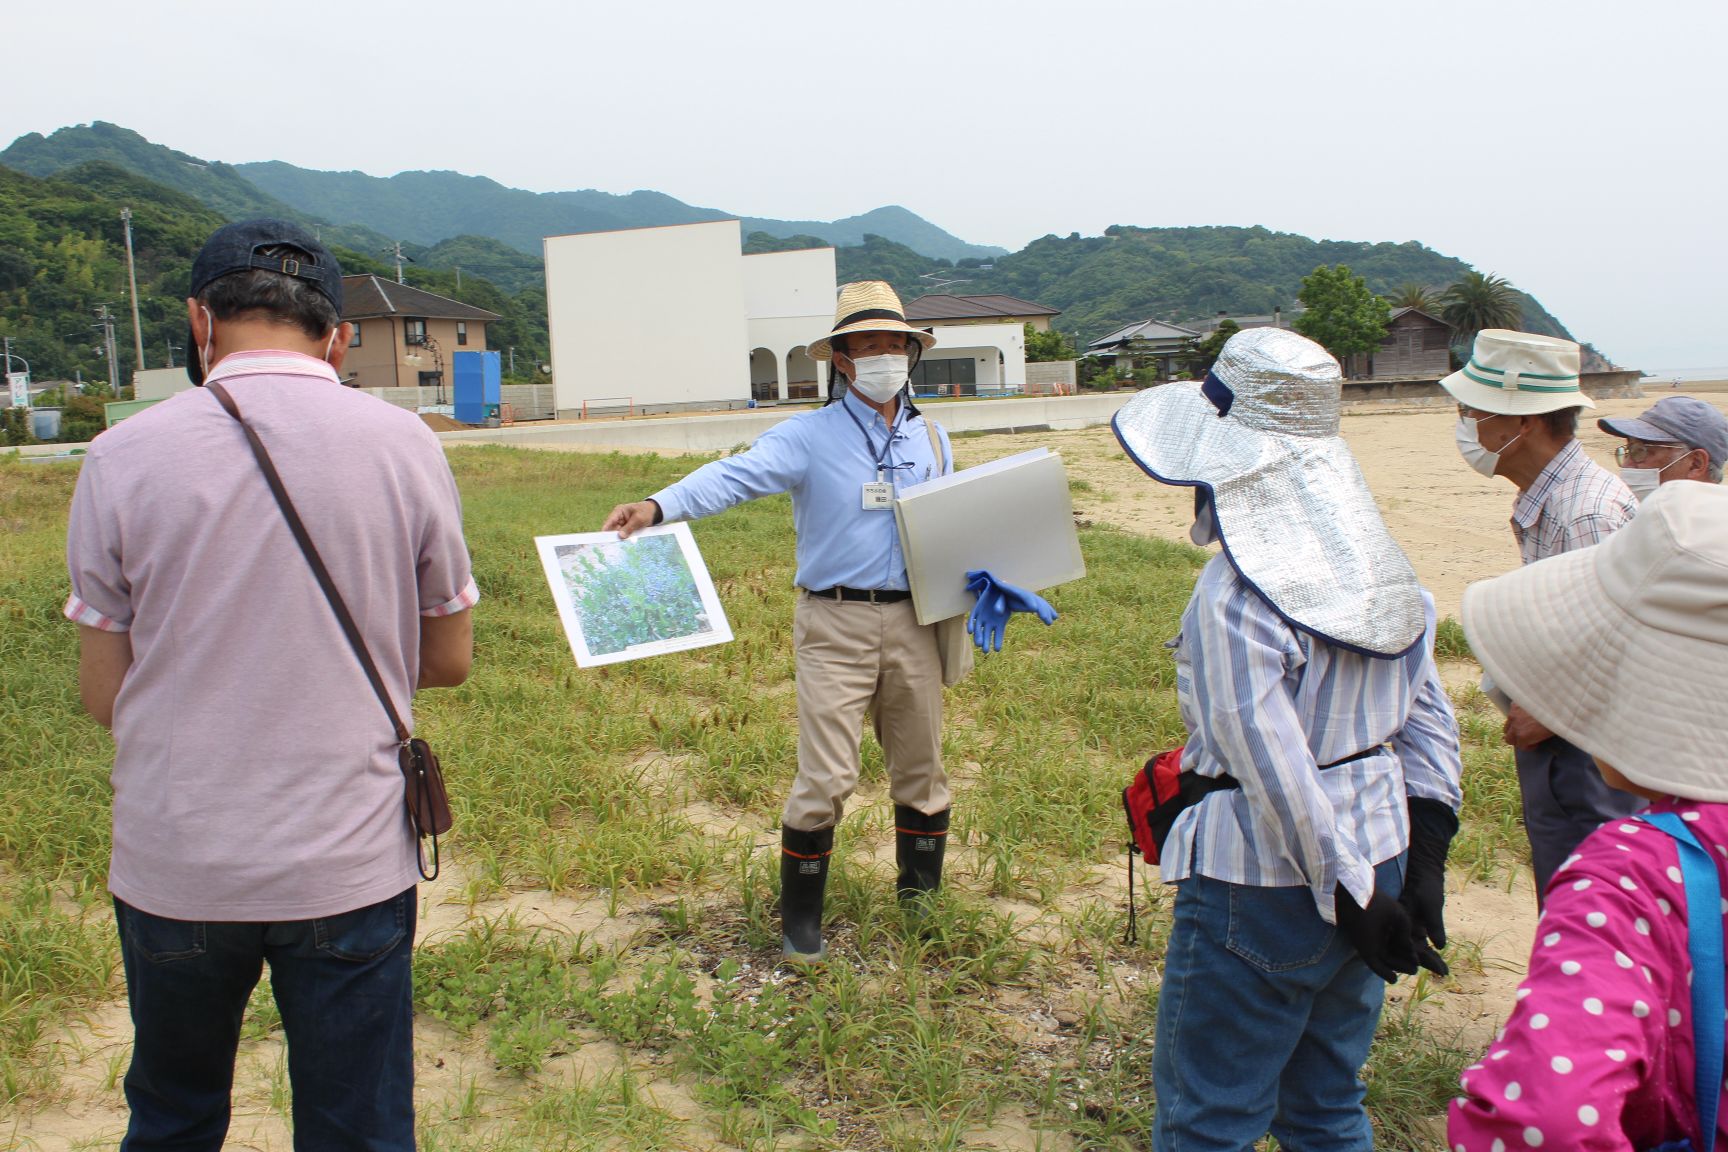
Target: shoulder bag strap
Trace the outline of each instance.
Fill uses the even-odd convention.
[[[1724,1033],[1724,961],[1720,882],[1714,857],[1702,847],[1679,815],[1672,813],[1643,813],[1637,818],[1664,831],[1677,842],[1686,896],[1690,956],[1693,970],[1691,993],[1695,1056],[1695,1090],[1703,1152],[1712,1152],[1716,1136],[1718,1109],[1723,1087]]]
[[[220,383],[208,382],[204,386],[242,428],[265,479],[281,510],[291,532],[304,555],[319,585],[335,613],[342,630],[386,712],[400,743],[407,744],[412,738],[392,701],[375,664],[351,615],[289,497],[278,473],[263,443],[253,428],[245,421],[227,390]]]
[[[923,416],[929,437],[938,476],[946,474],[950,470],[945,464],[942,450],[935,423],[927,416]]]

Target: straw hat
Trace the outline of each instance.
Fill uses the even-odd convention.
[[[1477,333],[1469,362],[1462,369],[1442,379],[1441,384],[1459,403],[1485,412],[1510,415],[1534,415],[1571,407],[1596,407],[1580,386],[1581,348],[1572,341],[1501,329],[1486,329]]]
[[[1495,683],[1547,728],[1649,789],[1698,800],[1728,802],[1728,710],[1722,707],[1722,685],[1728,681],[1728,491],[1717,485],[1679,480],[1662,486],[1642,504],[1636,518],[1601,544],[1540,561],[1466,589],[1462,604],[1463,625],[1470,645]]]
[[[1204,383],[1175,382],[1141,392],[1118,411],[1112,427],[1129,456],[1159,482],[1210,490],[1218,537],[1236,573],[1290,625],[1339,647],[1374,657],[1399,657],[1421,641],[1426,625],[1421,589],[1408,559],[1387,530],[1353,456],[1339,434],[1342,375],[1337,361],[1316,343],[1285,329],[1253,328],[1229,338]]]
[[[833,330],[828,337],[812,342],[807,351],[814,360],[826,361],[832,357],[831,338],[857,332],[881,331],[899,332],[914,336],[926,351],[937,343],[932,333],[913,327],[906,322],[902,305],[898,295],[890,285],[881,281],[863,281],[841,285],[837,304]]]

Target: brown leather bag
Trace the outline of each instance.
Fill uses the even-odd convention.
[[[439,874],[440,860],[437,836],[448,831],[454,822],[438,759],[425,740],[411,736],[393,703],[361,635],[298,514],[265,447],[253,428],[244,420],[229,393],[219,383],[208,382],[204,385],[241,427],[294,538],[301,549],[391,723],[399,744],[399,764],[404,777],[405,803],[410,824],[416,836],[417,862],[422,878],[432,880]],[[423,840],[429,836],[432,841],[432,868],[428,873]]]

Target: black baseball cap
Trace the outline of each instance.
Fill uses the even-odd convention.
[[[262,218],[227,224],[212,234],[198,254],[192,268],[190,295],[196,297],[213,281],[228,274],[257,269],[295,277],[311,284],[332,303],[340,316],[343,303],[342,272],[334,256],[305,229],[286,221]],[[306,253],[306,259],[262,256],[260,251],[275,246],[290,246]]]

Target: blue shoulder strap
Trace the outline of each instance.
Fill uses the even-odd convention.
[[[1703,1152],[1713,1152],[1723,1080],[1724,1040],[1724,959],[1720,883],[1714,858],[1704,849],[1676,813],[1643,813],[1637,818],[1664,831],[1677,842],[1685,891],[1693,978],[1691,990],[1692,1016],[1696,1061],[1695,1090]]]

